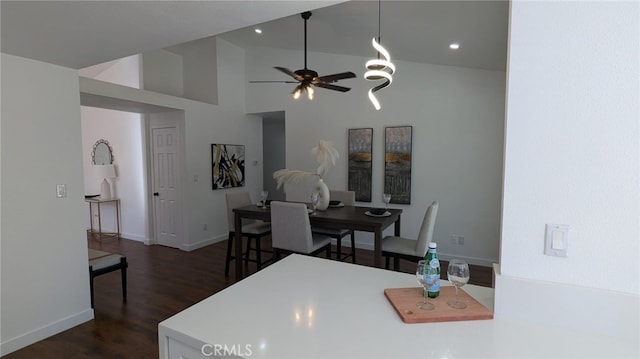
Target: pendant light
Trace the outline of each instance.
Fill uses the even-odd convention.
[[[380,110],[381,106],[374,94],[377,91],[390,85],[392,81],[392,76],[395,71],[395,66],[391,61],[389,52],[381,45],[380,29],[381,27],[381,0],[378,0],[378,11],[378,33],[377,42],[375,36],[372,40],[372,46],[377,52],[377,58],[367,61],[365,65],[367,70],[364,75],[366,80],[375,81],[383,80],[384,82],[371,88],[368,93],[369,98],[376,110]],[[384,59],[381,59],[381,54]]]

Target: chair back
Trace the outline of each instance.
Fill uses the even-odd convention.
[[[289,202],[272,201],[270,204],[271,210],[272,247],[300,253],[309,253],[313,251],[313,239],[306,204]]]
[[[353,206],[355,203],[355,191],[335,190],[330,190],[330,200],[336,200],[340,201],[346,205],[349,206]]]
[[[245,206],[252,204],[249,192],[247,191],[241,191],[239,192],[231,192],[226,194],[226,200],[228,223],[228,232],[235,232],[235,217],[233,211],[233,209]],[[247,220],[243,219],[243,225],[256,222],[252,220]]]
[[[428,243],[432,241],[434,227],[439,205],[435,200],[427,209],[418,235],[418,239],[416,245],[416,252],[418,256],[424,257],[426,254],[428,246]]]

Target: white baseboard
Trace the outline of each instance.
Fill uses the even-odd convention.
[[[78,313],[21,335],[10,339],[0,343],[0,356],[3,356],[37,342],[64,331],[88,321],[94,319],[94,313],[93,309],[88,309]]]
[[[209,238],[195,243],[186,244],[182,245],[181,250],[188,251],[196,250],[197,249],[216,243],[227,240],[228,236],[228,234],[223,234],[216,237]]]
[[[576,330],[586,330],[611,337],[624,338],[637,341],[640,336],[640,296],[631,294],[600,289],[507,276],[500,274],[500,267],[495,265],[495,318],[504,318],[538,323],[551,326],[566,327]]]
[[[147,242],[150,240],[148,239],[143,236],[127,233],[121,233],[121,238],[125,238],[131,240],[142,242],[146,243]]]
[[[497,259],[489,259],[473,257],[464,256],[452,255],[445,253],[438,253],[439,258],[443,260],[448,261],[454,258],[460,258],[466,260],[470,264],[488,267],[492,267],[493,264],[497,262]],[[361,240],[359,241],[356,237],[356,248],[368,250],[373,251],[374,247],[372,240]],[[342,246],[350,246],[350,240],[342,240]],[[335,244],[335,240],[331,243]]]

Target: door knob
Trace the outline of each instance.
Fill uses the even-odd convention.
[[[159,193],[158,192],[154,192],[153,195],[154,196],[159,196]]]

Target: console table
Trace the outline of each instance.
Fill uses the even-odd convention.
[[[89,198],[85,198],[85,202],[89,203],[90,227],[91,228],[86,231],[101,242],[104,237],[111,237],[115,238],[120,239],[120,199],[116,198],[111,199]],[[115,209],[115,216],[116,232],[106,232],[102,230],[101,204],[112,203]],[[93,211],[94,205],[97,207],[98,229],[94,229]]]

